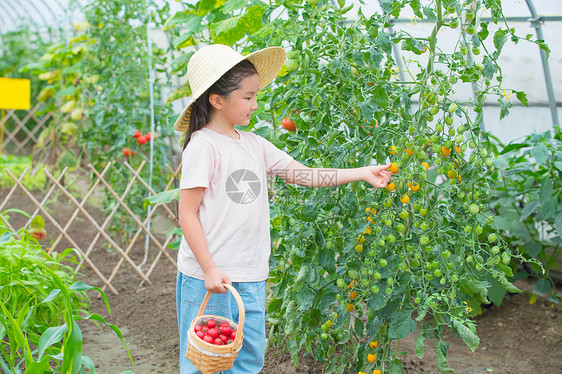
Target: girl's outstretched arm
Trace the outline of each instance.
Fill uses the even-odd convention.
[[[309,187],[328,187],[335,186],[357,181],[364,181],[368,182],[375,187],[382,188],[386,187],[393,174],[388,169],[392,164],[367,166],[358,168],[339,169],[325,168],[311,168],[303,165],[294,159],[284,170],[280,171],[277,175],[292,184],[297,184]]]
[[[188,244],[195,256],[204,273],[205,279],[205,286],[207,290],[213,293],[226,293],[226,288],[221,284],[224,283],[232,284],[227,275],[222,272],[216,265],[210,254],[201,224],[197,214],[205,189],[204,187],[194,187],[196,188],[180,189],[179,206],[179,223],[185,238]]]

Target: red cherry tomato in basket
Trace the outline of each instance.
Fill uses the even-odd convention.
[[[197,331],[196,334],[199,338],[204,339],[205,334],[201,331]]]
[[[218,338],[219,334],[218,330],[216,328],[212,328],[207,331],[207,334],[213,338],[214,339]]]
[[[200,325],[195,325],[194,330],[196,332],[200,331],[202,330],[202,326]]]
[[[219,337],[223,343],[226,343],[229,338],[228,336],[222,334],[220,335],[219,336]]]
[[[216,338],[214,342],[215,345],[224,345],[224,343],[220,338]]]
[[[213,344],[214,340],[211,336],[207,335],[205,335],[203,339],[204,341],[208,343]]]
[[[209,319],[207,322],[207,327],[210,329],[216,327],[216,321],[215,323],[214,319]]]
[[[223,326],[225,327],[220,327],[220,332],[225,335],[228,336],[230,336],[232,332],[232,331],[230,327],[231,326]]]
[[[233,330],[230,336],[233,340],[234,339],[236,338],[236,331],[238,330],[234,330],[234,332]]]

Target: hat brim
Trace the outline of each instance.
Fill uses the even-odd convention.
[[[260,78],[260,84],[258,90],[259,91],[268,86],[278,75],[286,60],[287,56],[285,49],[281,47],[275,46],[265,48],[249,54],[245,56],[239,61],[233,64],[232,67],[244,59],[249,60],[255,66]],[[201,94],[200,94],[195,97],[193,95],[190,101],[182,111],[174,125],[174,129],[178,131],[186,131],[189,127],[189,123],[192,105]],[[211,85],[216,82],[208,82]]]

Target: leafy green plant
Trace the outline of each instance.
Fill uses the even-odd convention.
[[[4,222],[9,220],[9,213],[21,213],[28,217],[27,213],[17,209],[11,209],[1,213],[0,232],[0,366],[5,374],[20,373],[24,370],[28,373],[95,373],[95,366],[90,357],[83,354],[82,347],[82,332],[77,322],[81,320],[89,320],[109,326],[128,348],[118,327],[105,321],[103,317],[89,310],[89,297],[85,291],[93,289],[99,292],[104,300],[107,311],[112,314],[105,293],[97,287],[91,286],[77,280],[72,265],[78,263],[74,256],[75,250],[70,248],[58,253],[47,254],[42,248],[32,234],[21,229],[16,232],[10,231]]]
[[[318,168],[356,168],[375,163],[393,162],[394,184],[385,191],[358,182],[335,188],[310,188],[275,181],[272,215],[272,239],[276,242],[270,260],[271,300],[268,304],[268,320],[271,325],[268,343],[285,341],[296,367],[301,351],[309,353],[325,365],[325,372],[402,372],[399,341],[419,329],[415,354],[422,359],[426,338],[435,338],[437,366],[444,373],[452,371],[447,362],[448,345],[441,337],[452,330],[474,351],[480,342],[471,315],[471,304],[487,303],[491,278],[511,292],[520,292],[509,280],[512,276],[511,259],[528,260],[502,238],[492,216],[484,212],[491,190],[485,176],[494,171],[489,135],[480,129],[485,98],[497,96],[503,119],[512,105],[502,86],[502,72],[497,60],[506,42],[532,41],[547,51],[545,43],[519,37],[505,22],[499,1],[381,1],[383,13],[366,18],[360,11],[356,20],[346,20],[346,13],[353,7],[340,0],[337,7],[324,0],[288,1],[269,3],[257,27],[232,43],[244,53],[274,45],[282,45],[288,49],[288,59],[275,84],[259,92],[260,106],[247,129],[265,137],[307,166]],[[212,29],[233,9],[244,15],[250,8],[238,1],[220,2],[200,1],[187,12],[200,12],[214,43]],[[420,36],[406,31],[389,29],[391,18],[397,18],[405,7],[434,25],[430,36]],[[458,100],[453,95],[459,88],[474,84],[475,100]],[[194,33],[188,26],[185,40],[208,42],[201,24]],[[444,30],[456,39],[453,49],[441,45],[439,33]],[[480,19],[484,11],[490,11],[495,30],[492,36],[488,22]],[[394,46],[401,48],[404,58],[399,66],[392,55]],[[177,14],[171,19],[189,24],[194,17]],[[282,129],[282,121],[295,121],[295,131]],[[517,99],[526,104],[525,93],[511,89]],[[236,28],[239,24],[224,22],[220,31]],[[337,172],[326,171],[326,178],[337,178]],[[261,119],[273,124],[258,127]],[[288,17],[271,17],[282,12]],[[405,78],[399,79],[401,69]]]
[[[504,237],[512,248],[516,248],[528,258],[538,259],[541,264],[530,264],[518,277],[533,276],[536,280],[533,291],[540,295],[548,295],[552,301],[558,302],[560,296],[556,294],[553,281],[549,276],[551,269],[556,269],[557,261],[562,249],[562,195],[561,191],[562,171],[562,133],[559,127],[542,133],[534,133],[521,140],[504,145],[498,142],[497,157],[494,161],[498,171],[490,177],[492,190],[490,205],[498,216],[496,220],[497,227],[503,231]]]
[[[22,157],[13,155],[0,154],[0,187],[4,188],[13,186],[15,183],[11,177],[3,169],[8,169],[18,179],[27,168],[31,168],[22,180],[22,184],[29,190],[36,190],[44,188],[46,183],[46,176],[43,171],[44,165],[40,165],[36,170],[33,165],[31,156]]]

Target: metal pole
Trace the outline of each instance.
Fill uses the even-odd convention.
[[[554,93],[552,85],[550,70],[546,60],[546,52],[540,48],[540,52],[547,91],[550,109],[553,122],[553,125],[558,126],[559,122]],[[537,38],[544,41],[541,25],[542,17],[538,16],[534,7],[532,0],[526,0],[526,3],[529,9],[532,18],[529,20],[531,24],[536,30]]]
[[[152,66],[152,42],[151,33],[152,29],[151,24],[152,20],[151,15],[151,8],[147,5],[148,19],[146,26],[148,57],[148,78],[150,98],[151,120],[151,129],[150,152],[149,177],[149,186],[152,188],[153,170],[155,126],[154,115],[154,70]],[[143,261],[141,266],[146,262],[148,254],[149,244],[149,236],[146,234],[145,241],[145,252]],[[147,215],[150,215],[152,208],[150,204],[147,209]],[[149,220],[147,224],[147,228],[150,232],[151,226],[151,220]],[[150,198],[150,191],[148,195]]]

